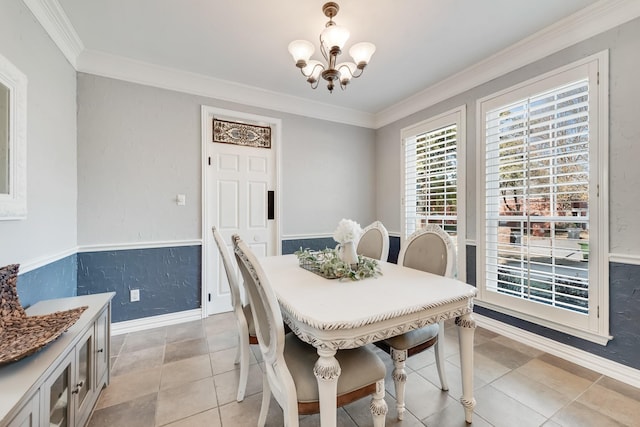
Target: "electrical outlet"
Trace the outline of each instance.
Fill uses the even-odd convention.
[[[140,300],[140,293],[139,289],[131,289],[130,292],[130,302],[136,302]]]

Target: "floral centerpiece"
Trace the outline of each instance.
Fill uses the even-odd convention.
[[[338,242],[338,248],[337,246],[338,255],[345,263],[353,266],[358,263],[358,256],[357,256],[355,243],[362,233],[362,229],[358,223],[349,219],[342,219],[339,223],[337,228],[334,232],[333,237],[336,242]]]
[[[362,229],[358,223],[352,220],[348,219],[342,219],[339,223],[333,235],[334,240],[340,244],[344,244],[348,242],[353,242],[359,238],[362,233]]]
[[[329,248],[319,251],[313,251],[301,248],[294,253],[298,258],[301,267],[327,278],[359,280],[370,277],[375,277],[381,273],[377,260],[357,255],[355,243],[362,233],[362,229],[357,222],[347,219],[342,219],[334,232],[333,237],[338,244],[334,250]]]
[[[382,274],[379,266],[377,260],[369,258],[359,255],[357,264],[352,265],[346,263],[340,258],[336,249],[328,248],[318,251],[314,251],[300,248],[295,254],[298,258],[301,267],[328,279],[341,279],[359,280],[371,277],[375,277]]]

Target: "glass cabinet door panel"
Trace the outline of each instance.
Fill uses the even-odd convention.
[[[49,406],[49,417],[51,426],[62,427],[70,427],[69,422],[69,396],[70,365],[67,365],[63,371],[59,375],[50,386],[49,395],[50,399]]]
[[[91,373],[90,368],[91,364],[89,355],[90,355],[91,340],[89,338],[78,351],[78,372],[76,388],[78,396],[79,407],[82,403],[86,397],[88,392],[91,388]]]
[[[110,355],[109,354],[109,333],[108,310],[105,310],[100,316],[96,322],[96,338],[95,342],[96,350],[96,370],[97,374],[96,379],[96,386],[100,386],[99,382],[101,381],[108,368]]]

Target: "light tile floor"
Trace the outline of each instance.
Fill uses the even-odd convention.
[[[89,427],[116,426],[136,427],[157,426],[186,427],[206,426],[217,427],[256,426],[260,408],[262,380],[259,348],[252,346],[251,365],[245,400],[239,403],[235,401],[239,372],[238,366],[234,364],[237,342],[234,319],[230,312],[198,321],[112,337],[112,382],[102,393],[89,423]],[[478,327],[475,337],[475,397],[477,401],[473,426],[543,426],[547,427],[568,426],[640,426],[640,390]],[[465,427],[463,408],[457,399],[462,395],[456,326],[447,323],[445,330],[446,368],[450,389],[447,393],[440,390],[433,351],[429,350],[407,360],[408,374],[406,396],[407,413],[403,422],[397,421],[390,359],[385,353],[377,351],[388,367],[385,398],[389,406],[386,426]],[[371,426],[372,422],[368,406],[370,399],[366,398],[338,410],[338,427]],[[267,426],[283,425],[282,411],[272,398]],[[319,426],[319,416],[300,417],[300,427]]]

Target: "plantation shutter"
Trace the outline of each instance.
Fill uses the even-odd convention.
[[[457,139],[458,126],[453,124],[406,138],[405,144],[405,228],[407,236],[429,223],[437,224],[452,235],[457,235],[457,213],[458,209],[457,196]]]
[[[490,291],[587,314],[589,309],[589,265],[588,254],[589,230],[589,80],[585,79],[488,111],[485,116],[486,124],[486,231],[486,288]]]

